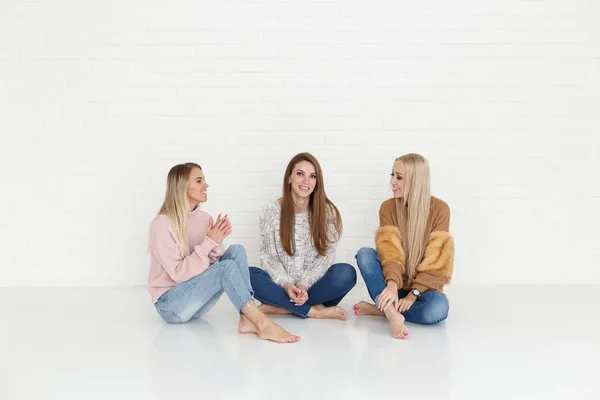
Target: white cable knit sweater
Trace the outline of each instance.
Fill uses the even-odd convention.
[[[268,273],[273,281],[281,287],[286,281],[297,286],[304,285],[309,288],[325,274],[334,261],[336,244],[339,238],[333,222],[328,223],[327,234],[330,243],[325,256],[320,256],[313,244],[310,232],[310,216],[308,212],[296,214],[295,225],[295,239],[296,251],[293,257],[289,256],[285,251],[281,243],[279,233],[281,208],[277,200],[266,205],[261,212],[259,224],[260,232],[260,258],[261,268]]]

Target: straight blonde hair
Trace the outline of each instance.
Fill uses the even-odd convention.
[[[430,170],[428,162],[424,157],[418,154],[411,153],[398,157],[395,161],[400,163],[403,172],[404,188],[404,192],[400,202],[400,208],[397,213],[398,215],[399,227],[403,235],[403,246],[407,255],[406,260],[406,269],[408,277],[408,283],[411,283],[416,274],[416,268],[421,261],[424,255],[425,243],[425,232],[430,211],[431,198],[430,191]]]
[[[188,218],[190,211],[190,206],[187,195],[188,182],[191,171],[195,168],[202,170],[201,166],[195,163],[190,162],[176,165],[170,169],[167,178],[167,186],[164,201],[157,215],[166,215],[170,221],[179,241],[180,249],[182,255],[187,255],[188,251],[187,241],[185,237],[185,231]]]

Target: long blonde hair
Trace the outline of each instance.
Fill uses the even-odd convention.
[[[395,161],[400,163],[403,172],[404,188],[404,192],[400,202],[398,213],[399,228],[403,234],[403,246],[407,255],[406,262],[406,268],[409,285],[415,275],[417,267],[424,255],[425,241],[425,232],[430,211],[431,198],[430,191],[430,171],[428,162],[422,155],[412,153],[398,157]]]
[[[285,251],[289,256],[294,256],[296,250],[294,237],[295,233],[295,207],[292,195],[292,189],[289,180],[294,168],[297,163],[304,161],[310,162],[314,166],[317,178],[314,190],[310,196],[309,202],[310,220],[310,227],[313,244],[321,256],[325,255],[329,244],[327,234],[329,220],[328,209],[331,210],[334,225],[339,237],[342,235],[342,219],[339,211],[332,201],[328,198],[325,192],[322,170],[318,160],[311,154],[306,152],[297,154],[291,159],[286,168],[283,179],[280,221],[280,240]]]
[[[186,255],[188,251],[187,241],[185,237],[185,230],[190,210],[190,206],[187,195],[188,182],[191,171],[195,168],[202,169],[200,165],[190,162],[182,164],[178,164],[171,168],[168,174],[165,198],[157,216],[166,215],[169,219],[178,238],[182,255]]]

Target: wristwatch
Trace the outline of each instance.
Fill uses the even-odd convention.
[[[421,293],[422,292],[418,289],[416,288],[412,288],[414,289],[411,289],[411,293],[416,297],[420,297]]]

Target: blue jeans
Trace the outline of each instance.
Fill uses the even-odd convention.
[[[406,321],[421,324],[436,324],[446,319],[449,311],[449,302],[444,294],[436,290],[428,290],[423,293],[417,299],[409,310],[403,313]],[[369,294],[377,306],[377,298],[386,286],[383,275],[380,260],[375,249],[371,248],[361,248],[357,253],[356,258],[359,269],[367,287]],[[398,298],[404,298],[409,292],[402,290],[398,290]]]
[[[255,298],[262,303],[271,305],[285,309],[302,318],[306,318],[311,306],[321,304],[327,307],[336,306],[351,289],[355,286],[357,278],[355,269],[352,265],[344,263],[339,263],[331,266],[325,275],[312,286],[308,289],[308,300],[303,306],[297,306],[291,302],[289,296],[282,287],[273,282],[269,274],[260,268],[250,267],[250,273],[252,285],[255,289]]]
[[[200,274],[184,282],[179,283],[161,295],[155,304],[156,309],[160,315],[166,322],[180,324],[198,318],[206,313],[214,306],[224,291],[238,311],[238,312],[252,301],[252,287],[250,281],[246,251],[242,245],[231,245],[219,260]]]

